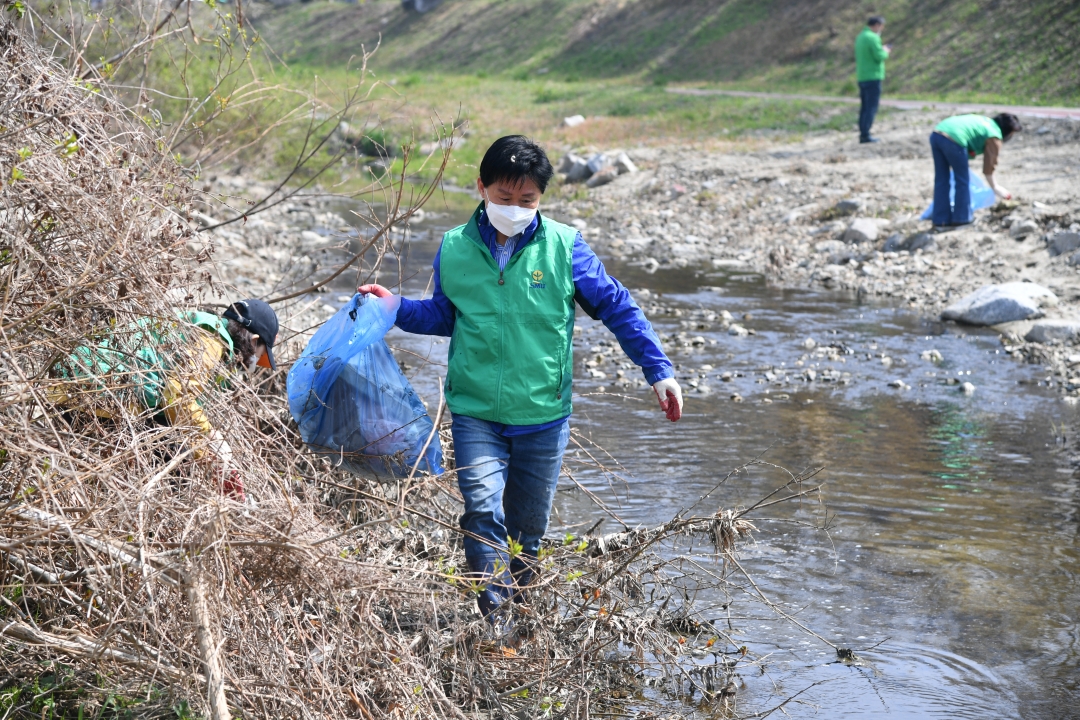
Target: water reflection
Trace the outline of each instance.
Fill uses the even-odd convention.
[[[1078,690],[1077,478],[1055,447],[1055,428],[1075,424],[1075,411],[1038,387],[1038,367],[1019,365],[1003,355],[993,333],[966,332],[893,309],[833,294],[772,289],[756,277],[718,273],[644,273],[638,268],[614,266],[613,270],[631,288],[650,288],[676,308],[751,313],[751,337],[732,337],[718,327],[696,330],[706,344],[671,350],[681,376],[711,390],[689,393],[684,419],[675,426],[663,421],[646,387],[618,388],[608,379],[577,378],[574,427],[622,462],[626,484],[584,469],[575,476],[631,524],[659,523],[691,504],[730,469],[765,451],[769,460],[797,470],[823,464],[825,506],[812,502],[777,509],[774,521],[760,523],[759,543],[747,548],[743,562],[769,596],[836,645],[866,650],[859,665],[836,664],[832,648],[800,633],[759,606],[735,623],[736,635],[758,655],[772,653],[761,676],[741,678],[740,710],[759,711],[822,680],[784,710],[794,717],[1074,717]],[[446,343],[393,331],[388,340],[401,350],[419,392],[434,400]],[[753,502],[774,487],[779,478],[755,470],[722,489],[713,501],[726,507]],[[559,493],[555,532],[595,523],[597,512],[584,495],[569,488]],[[426,267],[437,246],[437,232],[412,244],[403,277]],[[807,358],[806,337],[850,349],[852,353]],[[582,317],[581,353],[605,332]],[[407,295],[419,297],[430,275],[421,271],[403,284]],[[662,336],[684,329],[673,315],[653,318]],[[970,398],[946,382],[961,375],[978,387]],[[724,598],[704,599],[707,615],[723,616]],[[834,514],[828,536],[807,526],[820,523]],[[945,357],[939,364],[921,358],[933,348]],[[806,381],[806,369],[814,369],[818,379]]]

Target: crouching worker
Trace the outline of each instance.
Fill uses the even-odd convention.
[[[680,419],[683,399],[670,362],[648,320],[627,291],[605,268],[577,230],[538,213],[538,206],[554,171],[542,147],[520,135],[497,139],[481,161],[477,188],[482,200],[469,222],[446,233],[434,261],[434,297],[424,301],[402,300],[396,324],[407,332],[451,337],[444,397],[452,415],[452,432],[459,486],[464,500],[464,548],[470,571],[488,584],[477,600],[482,613],[493,623],[501,622],[499,609],[509,599],[522,600],[547,525],[570,428],[575,302],[612,331],[631,360],[640,366],[669,420]],[[357,292],[384,297],[391,293],[380,285],[364,285]],[[511,561],[508,552],[508,538],[523,548]]]
[[[54,368],[53,377],[72,381],[50,387],[49,400],[70,410],[91,412],[102,418],[115,418],[121,406],[131,412],[155,411],[155,418],[173,425],[196,428],[206,441],[194,454],[197,459],[209,454],[223,493],[242,502],[246,500],[240,469],[234,465],[231,448],[219,430],[213,427],[200,402],[212,385],[225,386],[230,378],[229,366],[251,372],[257,366],[276,369],[273,352],[279,325],[275,311],[263,300],[249,299],[233,303],[221,317],[206,312],[178,311],[176,323],[152,318],[141,318],[122,330],[115,330],[97,344],[81,347]]]
[[[946,119],[937,125],[930,137],[935,173],[932,219],[935,228],[942,229],[970,224],[973,220],[971,209],[969,160],[983,154],[983,173],[989,186],[1000,199],[1011,199],[1011,193],[995,181],[994,174],[1002,144],[1023,129],[1016,115],[1003,113],[992,118],[974,114],[954,116]],[[950,207],[950,168],[954,179],[955,190],[953,203]]]

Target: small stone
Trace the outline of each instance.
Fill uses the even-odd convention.
[[[880,359],[881,364],[886,368],[891,367],[893,363],[892,357],[885,356]]]
[[[847,243],[856,243],[871,242],[877,239],[879,232],[879,225],[874,219],[866,218],[858,218],[851,223],[841,239]]]
[[[730,382],[733,378],[732,372],[723,372],[720,377],[721,381],[726,382]]]
[[[732,324],[728,329],[728,334],[733,336],[744,337],[748,335],[749,333],[746,328],[738,324]]]
[[[863,209],[864,204],[861,200],[847,199],[838,202],[833,209],[836,216],[846,216],[854,214]]]
[[[937,349],[931,349],[922,352],[920,355],[920,359],[936,363],[939,363],[943,361],[943,356]]]
[[[900,252],[906,249],[906,240],[901,233],[892,233],[886,240],[882,248],[882,252]]]
[[[805,379],[809,382],[813,382],[816,378],[817,374],[815,370],[811,368],[807,368],[804,372]]]
[[[908,237],[905,241],[905,249],[909,252],[913,253],[918,250],[922,250],[925,253],[930,253],[937,250],[937,245],[933,236],[929,233],[918,233]]]
[[[809,350],[813,350],[816,346],[816,341],[812,338],[808,338],[803,341],[802,345],[805,349]]]
[[[1010,236],[1015,239],[1023,239],[1032,234],[1039,233],[1039,226],[1032,220],[1024,220],[1013,224],[1010,230]]]
[[[1072,252],[1076,250],[1080,249],[1080,233],[1076,232],[1058,232],[1050,240],[1048,250],[1051,256],[1056,256]]]
[[[903,380],[899,379],[896,379],[889,381],[888,386],[899,389],[907,389],[910,387],[905,384]]]
[[[574,116],[565,117],[562,122],[562,126],[567,127],[575,127],[584,123],[585,121],[585,117],[579,114]]]
[[[566,178],[568,182],[580,182],[588,179],[592,174],[587,160],[579,156],[568,154],[571,159],[571,165],[566,171]]]
[[[731,395],[730,398],[733,402],[743,402],[743,397],[740,395],[736,393]]]
[[[965,395],[969,396],[974,394],[976,387],[970,382],[963,382],[960,386],[960,391]]]
[[[703,336],[696,336],[691,339],[691,344],[694,346],[703,346],[707,343]]]

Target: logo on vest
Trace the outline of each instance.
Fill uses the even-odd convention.
[[[534,270],[531,274],[532,283],[529,285],[530,289],[545,289],[547,285],[542,282],[545,274],[540,270]]]

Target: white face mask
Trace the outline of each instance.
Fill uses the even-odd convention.
[[[508,236],[514,236],[523,232],[532,222],[538,211],[534,208],[526,208],[510,205],[498,205],[487,199],[486,211],[489,221],[498,231]]]

